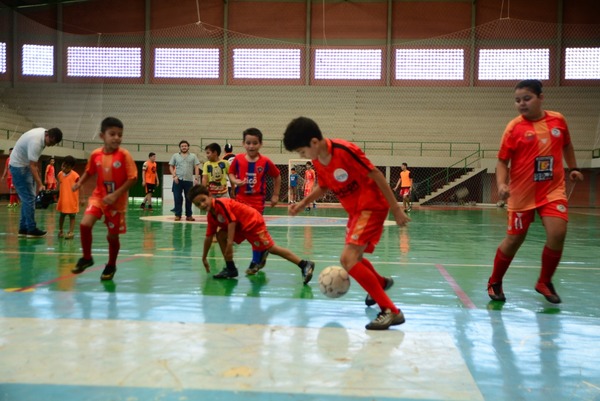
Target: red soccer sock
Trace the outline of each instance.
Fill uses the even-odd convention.
[[[92,257],[91,251],[92,241],[92,227],[86,226],[80,223],[80,229],[81,243],[83,254],[83,259],[91,259]]]
[[[498,248],[495,256],[494,261],[493,271],[491,276],[489,280],[490,283],[501,283],[505,274],[508,269],[513,258],[506,255]]]
[[[389,309],[394,313],[398,313],[398,308],[393,303],[387,295],[378,281],[377,277],[373,273],[364,263],[358,262],[348,271],[349,275],[353,277],[371,296],[380,307],[382,311],[388,309]]]
[[[385,287],[386,281],[385,283],[385,278],[378,273],[375,269],[371,262],[367,259],[363,257],[362,261],[361,261],[368,269],[374,273],[378,280],[382,288]]]
[[[109,246],[109,254],[108,265],[116,266],[117,257],[120,249],[120,240],[118,236],[115,237],[107,236],[107,238]]]
[[[18,198],[16,194],[10,194],[10,196],[9,203],[12,204],[17,204],[18,202]]]
[[[553,276],[556,270],[561,259],[562,254],[562,250],[559,251],[550,249],[546,246],[544,246],[541,259],[542,264],[540,276],[538,282],[543,283],[550,283]]]

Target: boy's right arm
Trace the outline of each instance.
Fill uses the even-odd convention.
[[[316,184],[313,188],[312,192],[306,197],[299,202],[294,204],[291,204],[288,209],[289,214],[293,216],[297,215],[301,211],[305,209],[308,206],[315,200],[319,198],[324,194],[326,190],[320,186]]]
[[[202,261],[205,268],[205,270],[208,274],[210,271],[210,266],[207,259],[208,252],[212,244],[212,240],[213,236],[206,236],[204,242]]]

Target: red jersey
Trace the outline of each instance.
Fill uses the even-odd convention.
[[[553,201],[560,200],[566,200],[565,178],[563,162],[563,148],[571,142],[569,130],[566,121],[560,113],[549,111],[545,111],[544,117],[536,121],[530,121],[521,116],[514,119],[508,124],[503,135],[497,159],[510,161],[509,184],[511,195],[508,199],[508,209],[512,211],[522,211],[534,209]]]
[[[12,175],[11,175],[9,166],[10,158],[11,157],[7,157],[5,164],[5,166],[6,176],[7,180],[12,179]]]
[[[55,184],[56,182],[55,169],[53,165],[49,164],[46,169],[45,182],[46,185],[51,184]]]
[[[89,200],[89,204],[102,208],[106,205],[101,200],[106,196],[122,186],[127,181],[131,179],[137,179],[137,168],[133,159],[129,152],[125,149],[121,148],[110,154],[104,153],[103,147],[93,151],[86,166],[86,173],[89,175],[97,175],[97,184]],[[112,205],[112,209],[122,213],[126,211],[128,200],[128,192],[122,194],[116,202]]]
[[[326,165],[321,164],[318,159],[313,160],[313,164],[319,179],[318,185],[323,188],[328,188],[337,196],[345,210],[352,215],[364,210],[371,210],[376,211],[389,210],[389,205],[375,181],[366,176],[376,168],[357,145],[341,139],[326,139],[328,151],[332,156],[330,163]]]
[[[266,184],[267,176],[276,177],[280,175],[280,171],[274,163],[267,157],[259,154],[258,160],[250,163],[246,158],[246,154],[238,154],[232,161],[228,172],[241,180],[247,179],[247,184],[236,187],[236,199],[253,207],[260,211],[264,210],[264,205],[266,194]]]
[[[207,225],[206,236],[211,236],[215,234],[218,228],[227,228],[228,224],[232,222],[236,222],[236,237],[240,234],[253,232],[257,229],[265,226],[263,217],[256,209],[232,199],[228,198],[213,198],[210,212],[207,215]]]

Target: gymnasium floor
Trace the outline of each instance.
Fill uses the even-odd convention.
[[[205,227],[200,221],[173,223],[168,204],[150,214],[132,204],[114,282],[100,283],[99,276],[107,257],[106,228],[98,223],[94,231],[95,266],[77,277],[69,272],[80,255],[79,235],[73,240],[57,239],[58,214],[53,210],[37,210],[38,224],[51,232],[44,240],[17,238],[19,212],[0,205],[0,343],[0,401],[143,400],[329,400],[560,401],[600,401],[600,247],[600,210],[572,209],[567,245],[554,282],[564,303],[554,306],[534,291],[544,235],[538,220],[504,280],[504,287],[508,300],[504,305],[490,302],[485,290],[495,249],[505,233],[505,210],[494,208],[415,208],[409,228],[387,227],[371,262],[385,275],[392,275],[396,284],[388,292],[406,314],[406,323],[383,332],[365,331],[364,326],[378,311],[364,306],[364,293],[354,281],[345,297],[329,300],[318,291],[317,274],[325,266],[337,265],[344,237],[344,211],[320,207],[297,218],[287,218],[285,208],[266,209],[271,233],[278,243],[316,261],[318,271],[309,286],[302,286],[299,269],[272,254],[260,275],[222,281],[213,279],[202,270],[201,255]],[[236,247],[236,260],[242,273],[249,262],[250,248],[245,244]],[[210,254],[214,272],[222,268],[221,256],[214,248]]]

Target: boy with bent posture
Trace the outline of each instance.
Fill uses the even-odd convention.
[[[345,244],[340,260],[342,266],[368,293],[365,303],[369,306],[377,303],[382,310],[377,317],[365,327],[370,330],[384,330],[393,325],[399,325],[405,321],[402,311],[394,305],[385,292],[394,284],[392,278],[385,278],[378,273],[369,260],[363,257],[363,253],[372,253],[382,234],[384,222],[387,218],[390,208],[397,224],[402,227],[410,220],[399,206],[385,177],[370,161],[359,147],[345,140],[324,138],[316,122],[306,117],[300,117],[291,121],[285,131],[283,141],[285,148],[289,151],[295,151],[303,158],[312,159],[314,167],[319,178],[318,184],[308,196],[298,203],[289,206],[290,214],[296,215],[330,189],[336,194],[342,205],[349,214]]]

